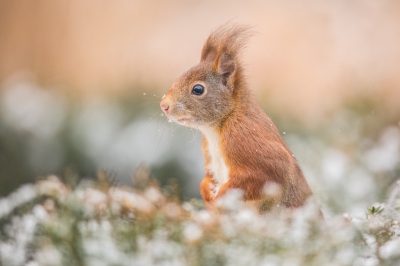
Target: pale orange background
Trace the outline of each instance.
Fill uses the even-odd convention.
[[[186,1],[182,0],[166,1],[135,1],[73,0],[9,1],[1,0],[0,5],[0,80],[4,81],[18,71],[28,71],[33,73],[44,87],[61,87],[76,95],[88,97],[105,93],[117,93],[126,90],[154,90],[162,94],[182,72],[198,62],[202,45],[209,33],[218,26],[228,21],[253,25],[256,34],[249,43],[244,55],[249,83],[260,101],[265,100],[282,110],[291,112],[309,122],[322,118],[325,112],[337,106],[347,96],[376,93],[382,96],[385,107],[399,109],[400,88],[400,1],[335,0],[321,1],[306,0],[300,1],[255,0],[245,1]]]

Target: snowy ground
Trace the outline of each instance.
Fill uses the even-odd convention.
[[[12,265],[164,265],[394,265],[400,261],[400,181],[392,189],[388,201],[365,209],[365,216],[359,219],[348,214],[337,215],[323,220],[318,214],[318,207],[311,203],[290,215],[284,211],[259,215],[241,205],[241,193],[233,192],[220,201],[218,214],[201,208],[200,203],[195,201],[180,203],[172,193],[166,193],[150,182],[140,190],[128,188],[111,186],[102,175],[97,182],[84,180],[73,189],[53,175],[32,185],[25,185],[6,198],[0,199],[0,263],[5,266]]]

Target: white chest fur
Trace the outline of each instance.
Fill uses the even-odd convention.
[[[211,160],[208,166],[208,170],[213,174],[213,178],[215,182],[217,182],[219,186],[225,183],[229,180],[229,170],[220,152],[219,145],[219,137],[217,133],[211,128],[207,127],[202,127],[200,129],[204,135],[207,141],[208,145],[208,153]]]

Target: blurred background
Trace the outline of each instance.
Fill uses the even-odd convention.
[[[247,69],[248,82],[258,101],[277,125],[299,162],[326,216],[345,211],[362,216],[366,206],[385,199],[388,189],[400,175],[400,2],[394,0],[260,1],[154,1],[106,1],[102,0],[18,1],[0,0],[0,196],[4,196],[23,183],[30,182],[48,174],[65,175],[72,172],[81,177],[94,177],[99,169],[104,169],[112,175],[118,184],[130,184],[132,175],[140,164],[146,164],[163,185],[173,178],[180,181],[183,199],[199,197],[199,183],[204,175],[200,133],[168,122],[159,110],[159,102],[175,79],[199,61],[202,45],[210,33],[220,25],[230,21],[252,25],[256,34],[250,41],[243,56]]]

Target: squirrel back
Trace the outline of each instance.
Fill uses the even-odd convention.
[[[203,199],[208,206],[212,206],[213,202],[231,189],[239,189],[243,190],[245,201],[255,202],[262,211],[281,205],[290,208],[301,207],[312,193],[296,160],[280,135],[275,125],[258,105],[246,83],[243,66],[240,57],[246,41],[251,35],[249,27],[245,26],[225,25],[213,32],[208,38],[203,46],[200,63],[187,71],[175,82],[159,105],[169,118],[180,124],[198,129],[203,133],[203,141],[202,148],[205,161],[206,176],[201,183],[200,188]]]

